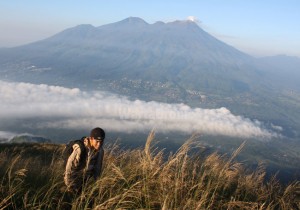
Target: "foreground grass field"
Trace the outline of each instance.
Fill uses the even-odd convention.
[[[63,181],[63,160],[61,159],[62,145],[46,144],[9,145],[3,146],[0,152],[0,209],[166,209],[287,209],[300,209],[300,182],[296,181],[286,186],[282,186],[275,178],[265,181],[265,173],[264,166],[260,165],[255,171],[249,171],[240,163],[234,160],[239,153],[243,145],[229,156],[221,156],[215,153],[204,156],[200,147],[193,139],[188,140],[175,154],[164,154],[163,150],[158,150],[153,145],[154,133],[150,133],[143,149],[124,150],[115,145],[106,146],[103,172],[100,179],[95,184],[87,184],[80,195],[71,196],[66,193]]]

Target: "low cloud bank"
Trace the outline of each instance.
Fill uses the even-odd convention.
[[[127,98],[105,92],[96,91],[86,92],[76,88],[72,89],[58,86],[51,86],[43,84],[39,85],[24,83],[15,83],[0,81],[0,119],[41,119],[41,121],[31,125],[40,128],[66,128],[75,129],[80,128],[89,129],[95,126],[100,126],[111,131],[130,132],[155,130],[161,132],[169,132],[178,131],[187,133],[198,132],[203,134],[224,135],[236,137],[255,138],[270,138],[276,136],[276,133],[264,129],[261,122],[234,115],[226,108],[210,109],[192,108],[184,104],[170,104],[155,102],[154,101],[148,102],[138,100],[132,101]]]

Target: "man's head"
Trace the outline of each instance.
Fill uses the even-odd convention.
[[[99,150],[104,141],[105,137],[105,133],[104,130],[98,127],[97,127],[93,129],[92,129],[90,133],[90,144],[91,148],[95,150]]]

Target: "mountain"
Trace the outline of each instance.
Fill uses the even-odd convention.
[[[0,54],[0,62],[2,74],[7,78],[18,79],[20,76],[23,80],[36,81],[54,84],[89,84],[94,80],[93,88],[99,80],[120,80],[126,78],[133,80],[143,80],[161,82],[169,82],[177,87],[182,87],[183,89],[202,90],[213,92],[217,89],[233,92],[241,92],[249,89],[260,78],[260,74],[252,62],[254,58],[213,37],[203,30],[195,23],[191,21],[177,21],[168,23],[158,22],[150,25],[140,18],[131,17],[119,22],[96,27],[89,25],[80,25],[66,30],[47,39],[24,46],[8,49],[1,49]]]
[[[171,103],[186,103],[192,106],[213,108],[226,106],[235,114],[241,115],[266,122],[271,126],[276,125],[282,127],[284,135],[295,138],[300,136],[300,116],[299,71],[300,67],[298,58],[283,57],[255,58],[242,52],[210,35],[192,21],[176,21],[167,23],[159,22],[150,24],[139,18],[131,17],[118,22],[97,27],[90,25],[80,25],[65,30],[47,39],[14,48],[0,49],[0,69],[1,79],[35,83],[42,83],[87,89],[109,90],[109,91],[149,101],[153,100]]]

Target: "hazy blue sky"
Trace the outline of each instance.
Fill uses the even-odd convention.
[[[16,46],[46,38],[67,28],[82,24],[91,24],[95,26],[116,22],[131,16],[143,18],[147,22],[151,24],[157,21],[161,21],[168,22],[176,20],[183,20],[190,16],[197,18],[199,26],[209,33],[221,40],[245,52],[255,56],[284,54],[293,55],[300,57],[300,0],[195,0],[191,1],[167,0],[109,0],[105,1],[101,0],[92,0],[88,1],[78,0],[0,0],[0,47],[9,47]]]

